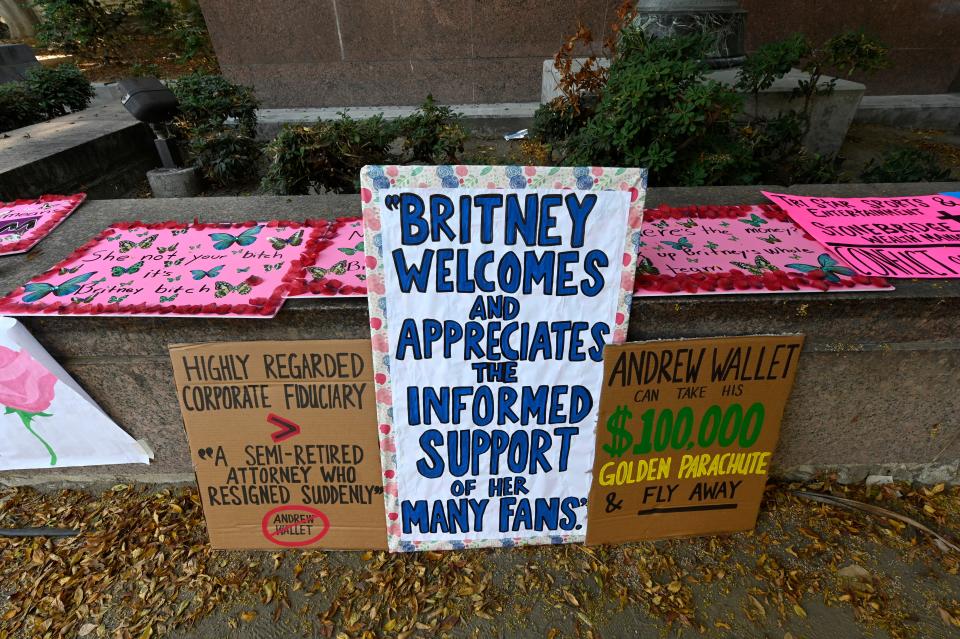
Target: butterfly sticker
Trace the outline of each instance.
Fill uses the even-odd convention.
[[[111,236],[107,238],[108,243],[109,242],[114,242],[122,238],[119,234],[115,234]]]
[[[726,228],[730,226],[730,225],[728,222],[724,221],[725,222],[721,222],[720,225],[721,227]]]
[[[826,274],[824,278],[827,282],[838,283],[841,281],[838,275],[853,276],[855,271],[847,267],[841,265],[832,257],[826,253],[822,253],[817,257],[818,265],[811,265],[799,263],[785,265],[789,268],[805,273],[817,270],[821,270]]]
[[[119,249],[121,253],[125,253],[135,248],[147,249],[151,247],[154,241],[159,237],[156,233],[139,242],[134,242],[127,240],[121,240],[119,244]]]
[[[178,243],[173,244],[167,247],[158,247],[158,254],[162,254],[170,252],[174,252],[178,247]]]
[[[649,257],[642,257],[638,262],[637,270],[641,273],[651,275],[659,275],[660,273],[659,269],[655,267]]]
[[[191,270],[192,278],[194,280],[201,280],[205,278],[216,278],[224,267],[224,265],[220,265],[208,270]]]
[[[25,303],[32,303],[38,301],[51,293],[59,297],[71,295],[77,292],[82,288],[83,284],[93,276],[96,272],[90,272],[67,280],[57,285],[46,283],[29,283],[24,286],[26,293],[21,300]]]
[[[108,300],[109,305],[110,304],[123,302],[129,295],[118,296],[110,296]]]
[[[280,250],[287,246],[291,246],[295,247],[300,245],[302,243],[303,231],[302,229],[293,234],[288,238],[274,237],[268,238],[270,243],[275,250]]]
[[[761,256],[756,256],[754,264],[736,261],[732,261],[730,264],[748,271],[752,274],[758,276],[762,275],[765,271],[774,272],[779,270],[776,266],[772,265],[767,259]]]
[[[711,241],[707,241],[706,247],[710,250],[715,250],[717,249],[719,245]]]
[[[81,268],[81,266],[77,266],[72,268],[65,268],[63,267],[58,270],[58,275],[63,275],[75,273],[77,271]]]
[[[655,226],[661,229],[665,228],[669,225],[668,224],[665,219],[655,223],[652,225]]]
[[[771,233],[766,238],[760,238],[762,241],[772,245],[781,242],[781,240]]]
[[[201,243],[196,245],[193,245],[189,246],[190,250],[194,251],[202,247]]]
[[[315,280],[323,279],[327,274],[342,275],[346,273],[347,267],[347,260],[341,260],[329,268],[315,267],[308,267],[307,269]]]
[[[360,274],[356,275],[356,277],[358,280],[365,281],[366,279],[366,275],[364,274]]]
[[[184,262],[185,258],[182,257],[175,260],[164,260],[164,266],[168,268],[174,266],[178,266]]]
[[[364,250],[364,244],[362,240],[361,242],[357,243],[354,248],[342,247],[337,249],[341,252],[347,255],[353,255]]]
[[[252,289],[249,283],[245,281],[235,286],[225,281],[217,281],[215,284],[215,290],[214,294],[216,298],[220,298],[224,297],[230,293],[235,292],[241,295],[245,295],[250,293]]]
[[[249,271],[250,269],[249,265],[248,267],[238,268],[237,269],[237,273],[245,273]]]
[[[144,264],[143,259],[126,268],[119,266],[115,266],[111,268],[111,276],[118,277],[127,274],[135,274],[141,269]]]
[[[681,250],[692,249],[693,247],[688,238],[682,237],[679,241],[675,242],[669,241],[664,240],[663,243],[667,245],[676,250]]]
[[[92,302],[96,298],[98,294],[94,294],[84,298],[76,297],[71,297],[71,302],[77,304],[86,304]]]
[[[119,286],[128,286],[132,284],[133,282],[133,280],[129,280],[129,281],[119,283]]]
[[[214,242],[213,248],[217,250],[224,250],[229,248],[235,244],[241,247],[245,247],[251,245],[256,241],[258,233],[262,230],[263,226],[256,226],[247,229],[238,235],[234,235],[226,233],[215,233],[208,235]]]
[[[182,276],[179,275],[175,277],[169,277],[168,276],[167,281],[171,283],[174,282],[181,280]]]
[[[283,266],[284,262],[280,262],[274,265],[270,264],[264,265],[264,269],[267,273],[274,270],[278,270]]]
[[[690,229],[699,226],[695,220],[693,219],[688,219],[688,220],[684,222],[680,222],[680,225],[688,229]]]
[[[189,229],[185,228],[181,229],[172,231],[171,235],[175,237],[176,236],[181,235],[187,233]]]
[[[751,226],[755,228],[759,228],[763,225],[768,223],[767,220],[753,213],[749,219],[739,219],[739,221],[743,223]]]
[[[174,301],[178,296],[178,293],[174,293],[173,295],[169,296],[160,296],[159,300],[161,303]]]

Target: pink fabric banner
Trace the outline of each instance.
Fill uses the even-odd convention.
[[[810,292],[855,290],[874,291],[891,289],[886,280],[856,273],[848,264],[834,258],[800,228],[791,222],[783,211],[772,205],[744,205],[649,209],[645,214],[639,256],[635,296]]]
[[[764,192],[765,196],[784,208],[791,217],[820,243],[860,272],[870,275],[895,278],[960,278],[960,200],[944,195],[886,198],[833,198],[790,195]]]
[[[24,199],[6,203],[0,202],[0,255],[8,255],[26,252],[45,237],[79,207],[87,195],[83,193],[66,196],[60,195],[45,195],[36,199]]]
[[[367,294],[363,239],[362,217],[341,217],[331,225],[331,229],[313,265],[306,267],[302,284],[292,291],[289,297],[298,298],[321,296],[338,296],[363,297]]]
[[[326,221],[302,223],[272,221],[234,224],[120,223],[107,229],[62,262],[0,300],[0,313],[11,315],[192,316],[273,317],[279,310],[289,289],[302,280],[303,266],[312,263],[327,231]]]

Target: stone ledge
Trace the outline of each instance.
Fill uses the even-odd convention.
[[[957,391],[960,374],[960,281],[900,281],[895,292],[635,298],[629,332],[630,340],[770,333],[802,333],[808,336],[796,383],[783,424],[781,443],[775,458],[777,473],[787,476],[801,466],[819,470],[867,467],[899,467],[905,478],[923,480],[960,460],[960,397]],[[136,438],[148,441],[157,457],[151,466],[118,466],[0,474],[0,482],[39,483],[62,481],[164,481],[189,475],[192,470],[177,403],[166,345],[177,342],[276,339],[364,338],[370,334],[365,299],[290,300],[274,320],[217,319],[48,317],[24,318],[25,325],[111,416]],[[91,200],[31,253],[0,260],[0,289],[4,293],[51,266],[110,223],[122,220],[231,220],[320,217],[359,214],[359,197],[327,195],[295,197],[207,198],[170,200]],[[647,205],[734,204],[761,202],[760,187],[650,189]],[[960,189],[957,183],[897,185],[812,185],[771,189],[798,193],[847,196],[912,195]]]

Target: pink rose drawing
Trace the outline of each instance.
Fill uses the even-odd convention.
[[[33,430],[31,423],[37,417],[49,417],[53,415],[42,411],[48,409],[54,397],[54,387],[58,379],[25,351],[15,351],[0,345],[0,405],[6,406],[5,414],[16,414],[30,433],[45,447],[50,456],[50,466],[56,465],[57,455],[49,443]]]

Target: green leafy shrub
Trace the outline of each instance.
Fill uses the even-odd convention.
[[[398,121],[399,134],[404,138],[403,151],[410,156],[408,160],[428,164],[444,164],[455,163],[458,154],[463,152],[463,145],[467,135],[461,123],[461,114],[454,112],[450,107],[437,105],[432,95],[428,95],[424,103],[411,115]]]
[[[380,115],[363,119],[353,119],[342,112],[339,120],[319,121],[313,126],[286,126],[267,147],[269,166],[263,182],[264,188],[278,194],[293,195],[308,194],[311,189],[332,191],[338,193],[354,193],[359,191],[359,172],[364,165],[390,163],[394,158],[390,152],[390,147],[397,137],[401,126],[396,122],[388,122]]]
[[[177,14],[177,9],[172,3],[167,0],[140,0],[136,3],[134,11],[138,20],[145,29],[155,32],[160,32],[169,28],[176,18]]]
[[[260,146],[255,140],[258,102],[251,88],[232,83],[221,76],[197,72],[183,77],[172,84],[171,89],[179,101],[179,113],[173,124],[179,136],[185,140],[192,162],[210,182],[219,185],[242,183],[256,176],[261,157]]]
[[[560,97],[538,107],[534,115],[534,121],[532,135],[541,141],[549,144],[563,141],[584,126],[592,114],[592,110],[581,109],[577,111],[573,110],[565,98]],[[580,101],[584,102],[585,98],[581,97]]]
[[[261,155],[260,146],[254,139],[240,135],[230,131],[223,132],[195,140],[189,146],[195,165],[208,181],[219,186],[247,183],[257,177]]]
[[[120,27],[126,18],[123,2],[115,5],[108,10],[105,5],[97,0],[35,0],[34,5],[39,11],[41,19],[36,28],[36,37],[39,44],[46,47],[55,48],[71,53],[79,53],[91,55],[101,52],[111,55],[116,52],[120,45],[121,35]]]
[[[696,36],[651,39],[636,27],[623,30],[617,57],[611,63],[608,81],[594,115],[566,144],[567,162],[575,165],[638,166],[648,167],[656,183],[692,185],[730,182],[738,153],[732,120],[742,107],[741,98],[730,89],[705,77],[707,67],[702,60],[707,44],[704,38]]]
[[[871,160],[860,174],[861,179],[867,183],[928,182],[949,180],[951,174],[950,170],[941,166],[937,157],[933,154],[927,151],[910,147],[906,147],[898,149],[891,150],[883,154],[879,162]]]
[[[78,111],[88,107],[95,93],[91,84],[74,64],[62,64],[52,68],[41,66],[31,68],[26,72],[24,82],[30,92],[36,96],[38,107],[47,119],[64,115],[69,111]]]
[[[255,136],[257,118],[256,114],[259,104],[252,88],[232,83],[222,76],[197,72],[182,77],[172,84],[171,89],[179,101],[180,113],[175,123],[177,127],[192,135],[222,131],[227,119],[236,118],[238,132],[249,137]]]
[[[42,121],[43,119],[36,96],[29,90],[23,82],[0,84],[0,133],[30,125]]]
[[[23,81],[9,83],[0,85],[0,132],[6,131],[41,122],[86,108],[89,104],[94,94],[93,88],[76,66],[69,64],[62,64],[55,68],[35,67],[28,70]]]
[[[461,123],[461,116],[448,107],[437,105],[431,95],[425,101],[411,116],[388,121],[380,115],[363,119],[353,119],[343,112],[337,120],[319,121],[311,126],[296,125],[288,126],[267,146],[268,168],[263,183],[263,189],[279,194],[306,194],[312,190],[342,193],[359,192],[359,172],[363,165],[397,163],[454,164],[463,151],[466,133]]]

